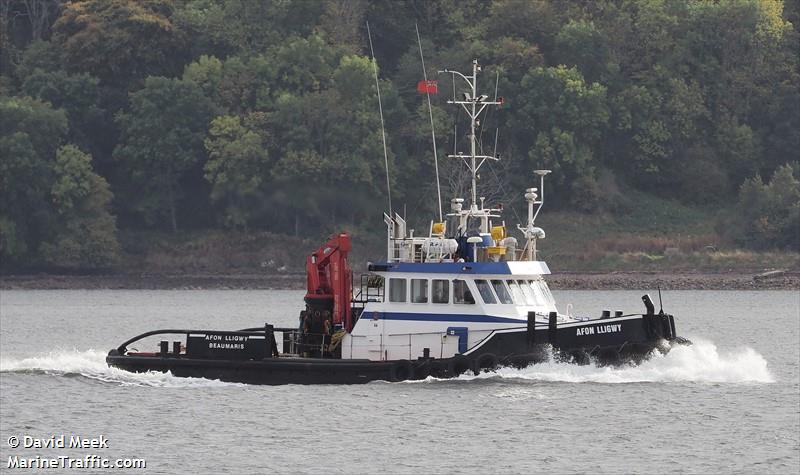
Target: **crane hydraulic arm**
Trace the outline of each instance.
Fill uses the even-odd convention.
[[[309,310],[331,311],[334,326],[340,323],[347,332],[352,331],[352,273],[347,261],[347,256],[351,248],[350,236],[345,233],[340,233],[332,238],[323,246],[308,256],[306,264],[307,280],[307,293],[305,297],[305,301]]]

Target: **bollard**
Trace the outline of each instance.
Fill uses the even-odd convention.
[[[548,331],[548,338],[550,344],[555,345],[557,338],[557,312],[549,312]]]

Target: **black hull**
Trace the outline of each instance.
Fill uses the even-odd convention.
[[[646,358],[655,350],[669,351],[669,341],[680,342],[686,341],[674,336],[674,326],[670,315],[639,315],[552,326],[529,325],[527,330],[499,331],[492,334],[465,354],[443,359],[398,360],[394,361],[345,360],[330,358],[266,357],[255,360],[245,360],[210,358],[194,358],[167,353],[163,356],[144,356],[125,353],[124,348],[111,350],[106,359],[109,366],[133,372],[170,372],[177,377],[194,377],[241,383],[273,385],[292,384],[357,384],[380,380],[391,381],[418,380],[433,376],[442,378],[455,377],[468,371],[478,372],[492,370],[500,366],[522,367],[554,359],[575,363],[619,364],[630,361],[637,363]]]

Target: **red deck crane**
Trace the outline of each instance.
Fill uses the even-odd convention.
[[[333,325],[341,324],[346,331],[350,332],[352,328],[352,272],[347,261],[347,256],[351,248],[350,236],[345,233],[340,233],[332,238],[323,246],[308,256],[306,265],[307,279],[307,292],[305,299],[308,310],[313,311],[318,310],[331,312]]]

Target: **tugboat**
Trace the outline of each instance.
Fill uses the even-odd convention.
[[[468,371],[478,373],[504,366],[523,367],[552,359],[579,364],[609,364],[638,363],[656,351],[667,352],[671,345],[688,342],[676,335],[674,316],[656,309],[649,295],[643,295],[644,314],[626,314],[605,310],[595,319],[560,313],[543,277],[550,273],[546,263],[537,259],[537,243],[546,233],[534,224],[543,204],[544,179],[550,170],[535,170],[540,186],[526,189],[527,223],[517,226],[524,239],[521,247],[501,219],[501,207],[487,208],[477,194],[477,172],[485,162],[499,157],[478,154],[475,129],[479,115],[488,107],[503,104],[477,92],[478,62],[473,60],[471,77],[455,71],[443,71],[466,81],[468,88],[462,99],[447,101],[464,109],[471,119],[470,153],[450,155],[466,164],[471,174],[471,200],[466,207],[462,198],[452,198],[446,219],[431,223],[426,236],[416,236],[399,214],[383,214],[387,228],[386,261],[369,264],[356,289],[347,257],[352,245],[347,233],[337,235],[306,258],[307,291],[297,327],[282,328],[271,325],[234,331],[176,329],[153,330],[134,337],[108,352],[107,365],[134,372],[163,371],[181,377],[198,377],[253,384],[352,384],[377,380],[398,381],[456,377]],[[138,352],[130,345],[150,337],[161,339],[155,352]],[[181,339],[168,340],[162,335],[179,335]],[[282,336],[280,349],[275,334]]]

